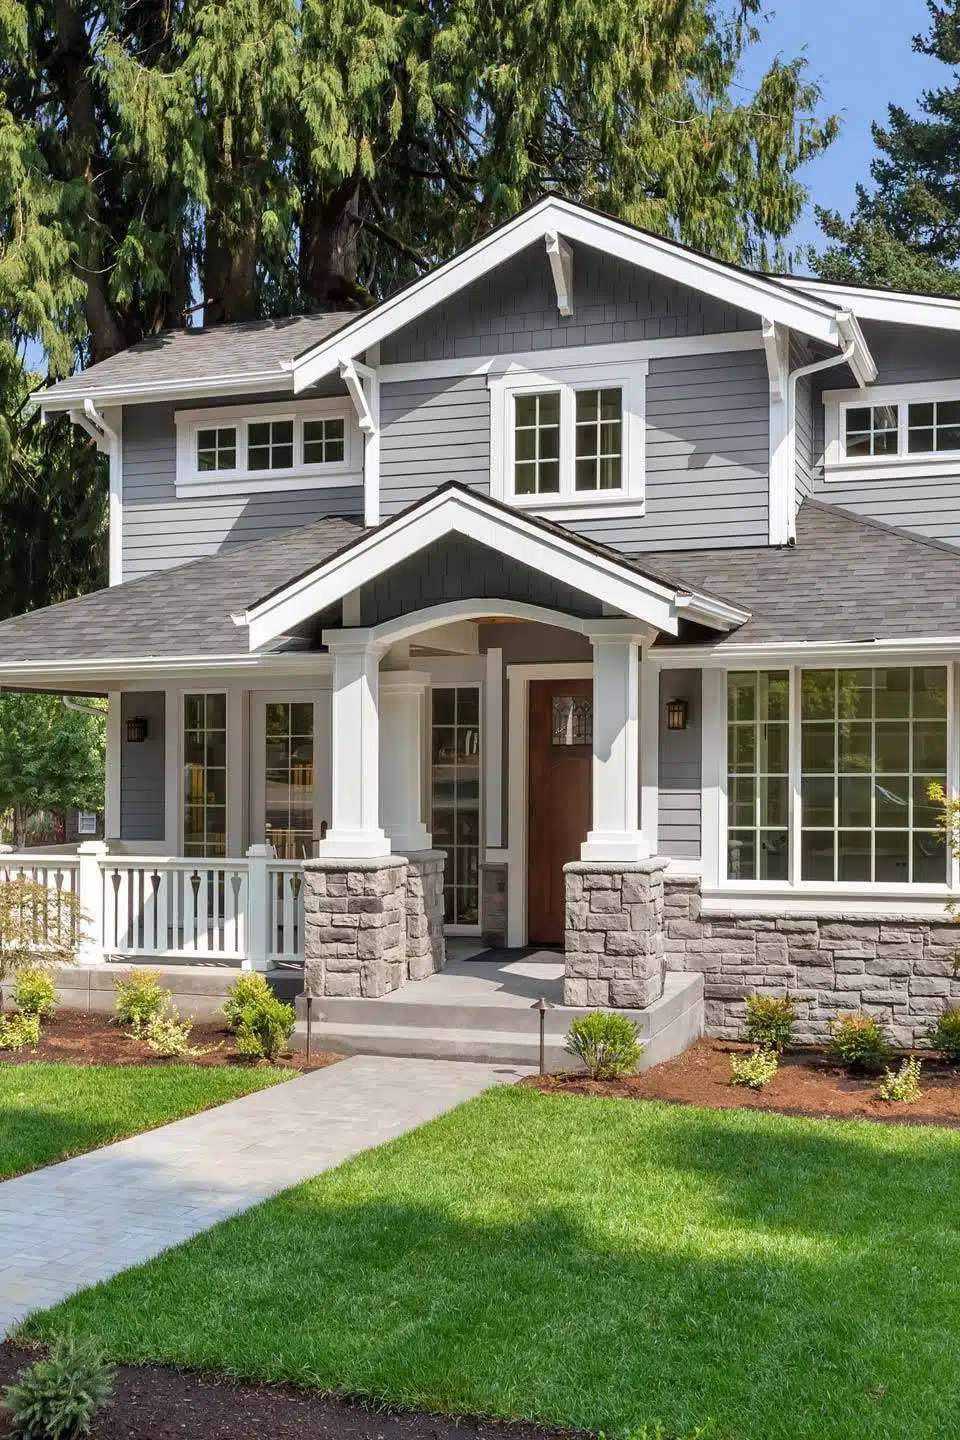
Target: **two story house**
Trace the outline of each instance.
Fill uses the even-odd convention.
[[[564,946],[567,1004],[644,1008],[679,974],[705,984],[707,1028],[734,1034],[746,991],[769,988],[794,994],[813,1040],[840,1009],[883,1008],[902,1039],[914,1039],[954,985],[944,905],[960,881],[929,786],[960,786],[960,302],[750,273],[563,200],[548,197],[373,309],[161,334],[37,394],[44,415],[66,411],[110,457],[110,588],[0,624],[0,684],[110,697],[105,843],[17,862],[96,896],[91,956],[217,957],[258,966],[305,953],[308,986],[325,996],[379,996],[442,965],[444,934],[477,936],[496,946]]]

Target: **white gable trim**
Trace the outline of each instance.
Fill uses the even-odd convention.
[[[633,229],[611,217],[550,197],[514,218],[465,251],[292,361],[295,392],[306,388],[335,370],[345,360],[357,356],[499,266],[526,247],[555,234],[570,244],[582,243],[647,270],[835,346],[841,346],[841,313],[833,303],[800,292],[781,282],[728,266],[663,238]],[[872,362],[861,336],[863,370],[868,373]]]
[[[825,282],[811,277],[784,277],[782,282],[801,293],[815,296],[843,305],[861,319],[948,330],[960,330],[960,299]]]
[[[459,534],[599,600],[603,604],[667,633],[678,633],[678,596],[676,590],[556,532],[548,530],[521,514],[505,510],[467,491],[439,492],[247,611],[241,621],[249,626],[250,650],[257,650],[396,565],[452,534]],[[729,621],[724,617],[720,628],[729,628]]]

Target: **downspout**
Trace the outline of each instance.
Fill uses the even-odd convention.
[[[109,455],[109,568],[108,576],[111,587],[122,582],[122,444],[120,432],[107,422],[102,412],[98,411],[94,399],[87,397],[84,402],[83,410],[73,409],[69,412],[71,421],[81,427],[96,443],[99,450]]]
[[[793,483],[793,495],[788,522],[788,544],[793,545],[796,541],[796,450],[795,421],[797,385],[800,379],[817,372],[848,363],[856,348],[856,342],[851,340],[841,354],[802,366],[789,373],[787,383],[787,433],[790,438],[791,452],[791,472]]]

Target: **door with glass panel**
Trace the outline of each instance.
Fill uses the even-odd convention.
[[[252,720],[252,761],[253,797],[251,838],[254,843],[271,843],[279,859],[294,860],[314,856],[325,816],[321,812],[323,788],[320,772],[321,738],[321,706],[315,694],[298,694],[255,696]]]
[[[434,846],[447,854],[444,882],[445,923],[448,928],[472,930],[479,926],[480,781],[480,757],[479,688],[472,685],[440,686],[432,688],[431,743],[431,825]]]

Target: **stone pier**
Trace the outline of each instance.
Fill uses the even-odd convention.
[[[642,1008],[659,1000],[663,993],[665,967],[663,941],[664,882],[665,858],[655,857],[637,862],[573,862],[564,867],[566,896],[565,965],[564,1001],[566,1005],[626,1008]]]

